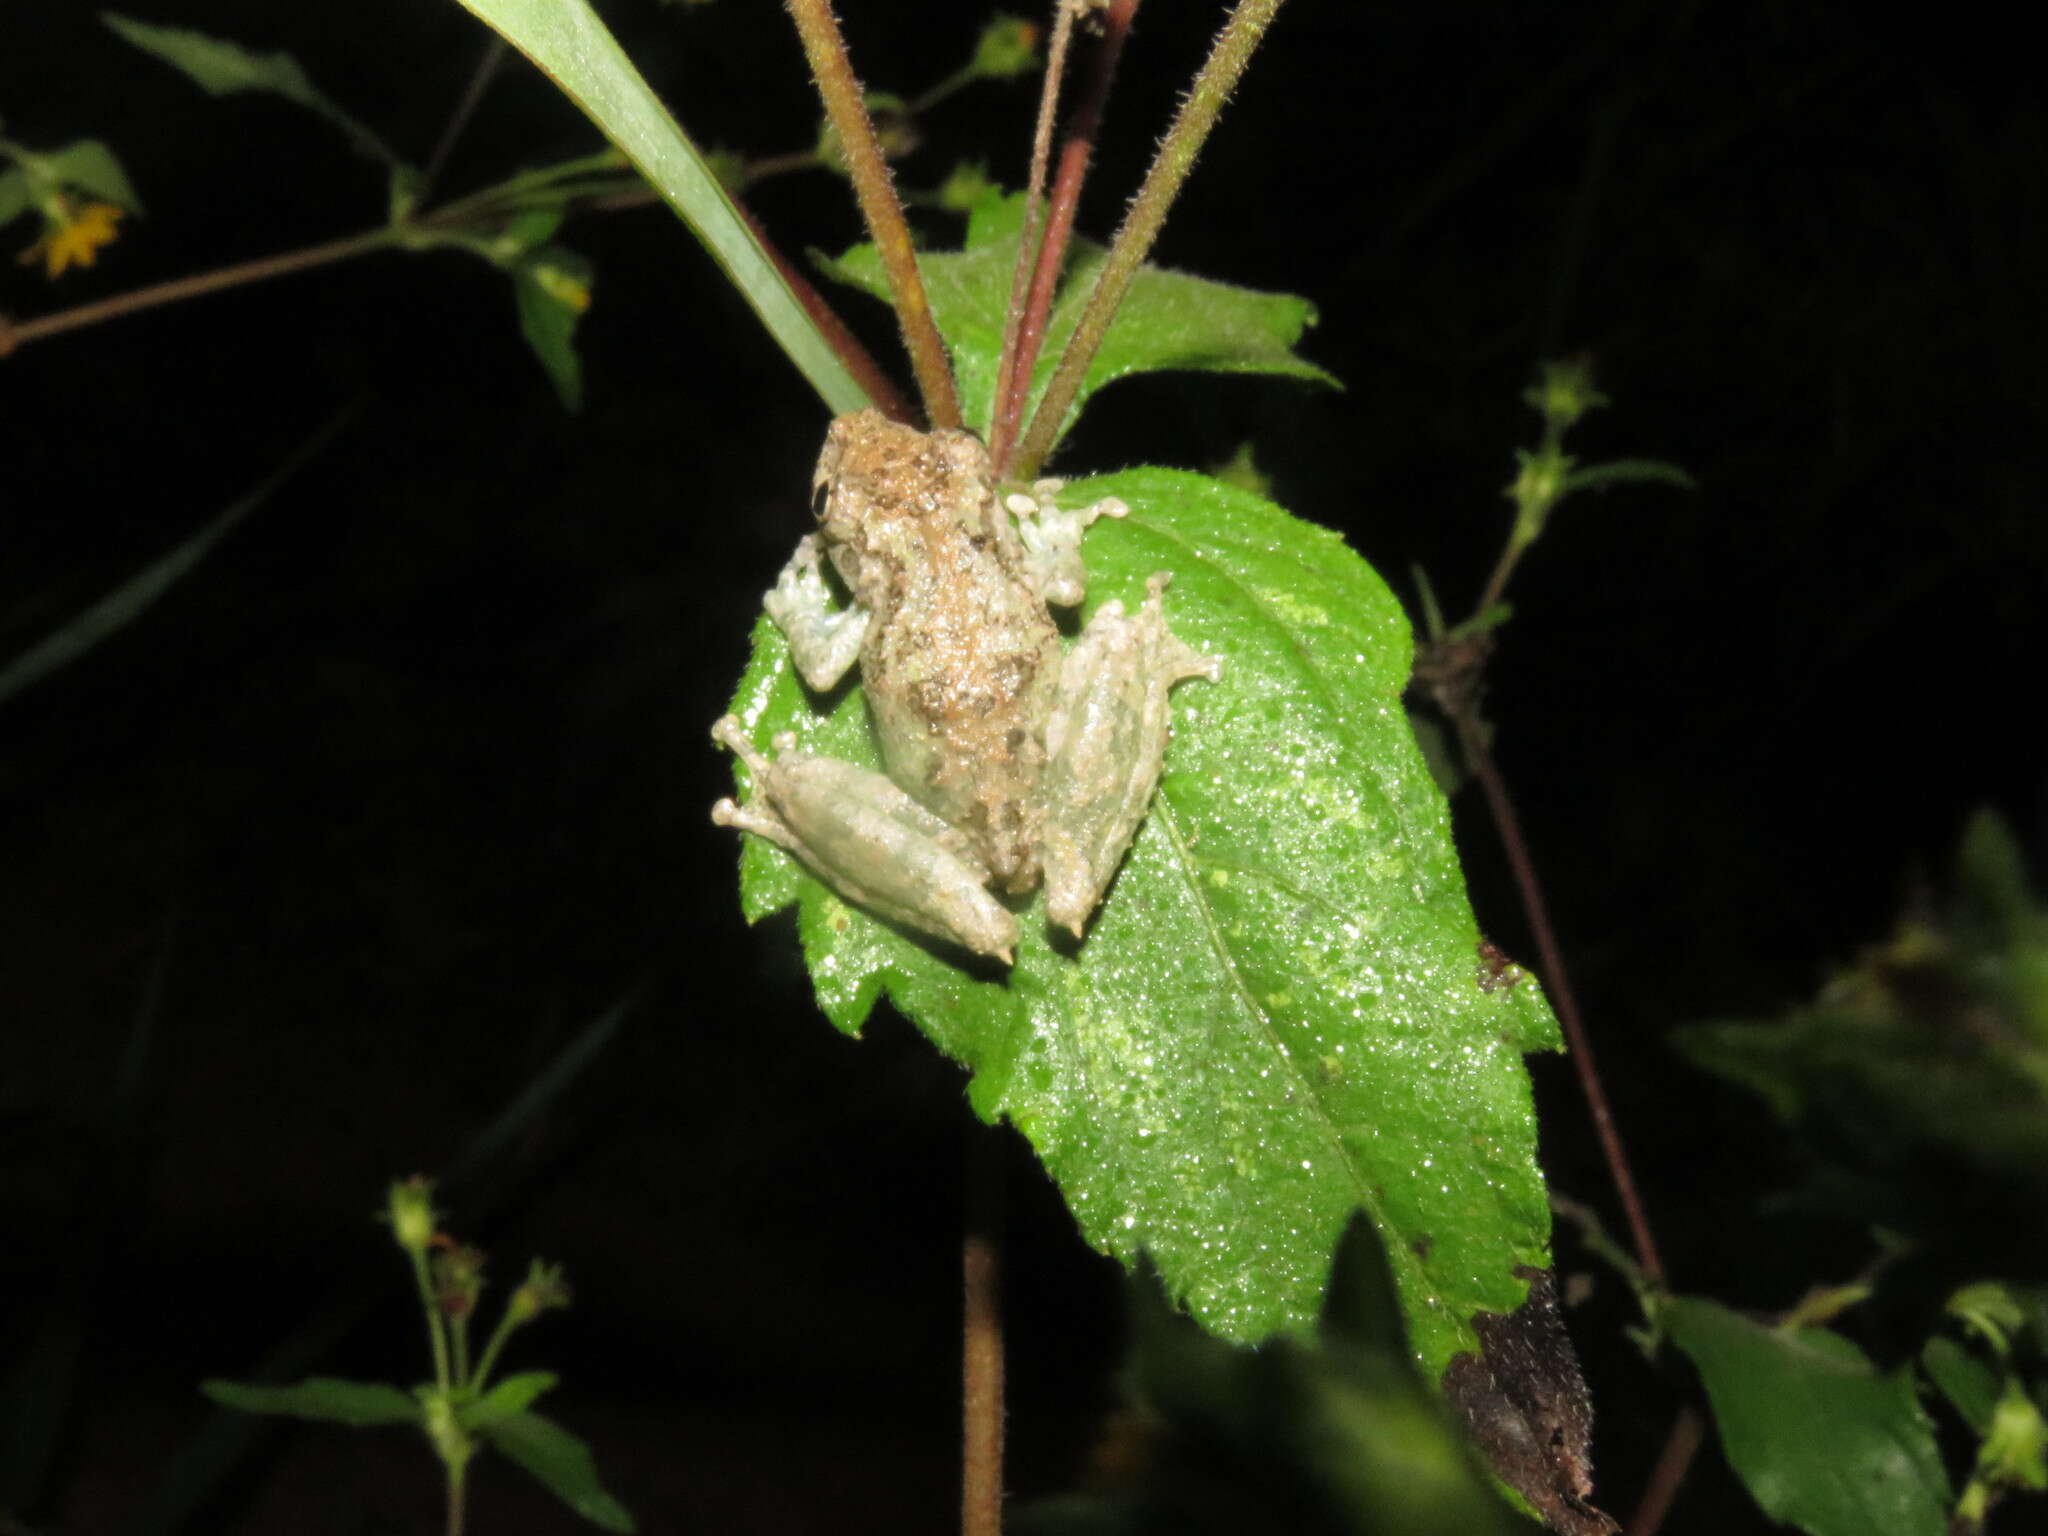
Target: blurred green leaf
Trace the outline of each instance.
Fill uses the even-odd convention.
[[[0,669],[0,705],[95,647],[137,619],[206,557],[221,539],[327,445],[353,412],[344,410],[319,429],[272,475],[166,554]]]
[[[1387,1261],[1362,1221],[1345,1237],[1324,1316],[1312,1336],[1281,1340],[1256,1350],[1219,1341],[1173,1309],[1149,1274],[1130,1285],[1130,1355],[1124,1376],[1131,1397],[1118,1438],[1143,1438],[1141,1481],[1113,1498],[1078,1496],[1023,1507],[1005,1526],[1016,1536],[1059,1536],[1082,1531],[1177,1532],[1189,1536],[1237,1536],[1261,1530],[1308,1536],[1508,1536],[1537,1530],[1507,1508],[1438,1397],[1416,1375]]]
[[[1922,1351],[1920,1364],[1925,1374],[1975,1433],[1981,1436],[1988,1430],[2000,1390],[1999,1374],[1955,1340],[1938,1335],[1929,1340]]]
[[[34,206],[29,179],[23,170],[17,167],[0,170],[0,226],[10,222]]]
[[[636,1527],[630,1512],[603,1490],[588,1446],[583,1441],[546,1418],[529,1412],[523,1412],[480,1426],[480,1432],[487,1441],[537,1479],[559,1499],[584,1518],[609,1531],[632,1533]]]
[[[1291,350],[1315,319],[1314,306],[1296,296],[1245,289],[1147,265],[1140,272],[1088,371],[1063,432],[1092,393],[1116,379],[1144,372],[1173,370],[1280,375],[1335,385],[1335,378]],[[922,252],[919,259],[935,319],[952,354],[965,421],[986,436],[992,416],[996,369],[1022,218],[1022,197],[995,195],[974,209],[961,252]],[[1106,255],[1105,248],[1077,238],[1071,248],[1029,396],[1036,403],[1071,335]],[[890,291],[874,246],[862,244],[835,259],[814,255],[814,259],[828,275],[887,301]]]
[[[419,1402],[411,1395],[389,1384],[314,1377],[290,1386],[264,1386],[209,1380],[201,1384],[202,1393],[217,1404],[249,1413],[287,1416],[363,1427],[393,1424],[421,1424],[423,1415]]]
[[[554,1372],[532,1371],[506,1377],[487,1390],[483,1395],[458,1409],[458,1421],[464,1428],[477,1431],[494,1422],[522,1412],[541,1396],[557,1385],[559,1378]]]
[[[586,0],[462,0],[463,5],[494,28],[552,79],[630,159],[694,231],[776,340],[835,415],[867,405],[865,394],[791,292],[785,280],[736,209],[707,162],[625,56]]]
[[[103,22],[125,40],[176,68],[215,98],[248,91],[273,93],[317,114],[345,133],[360,152],[391,165],[401,164],[400,158],[377,134],[321,93],[292,56],[284,52],[260,53],[229,41],[188,29],[151,24],[111,12],[101,12]]]
[[[1612,461],[1574,470],[1565,478],[1564,489],[1566,494],[1618,484],[1637,483],[1660,483],[1687,490],[1698,490],[1698,484],[1691,475],[1677,465],[1661,460],[1635,459]]]
[[[2048,1422],[2017,1379],[2008,1379],[1994,1409],[1991,1424],[1981,1447],[1977,1475],[1988,1483],[2040,1491],[2048,1486]]]
[[[1729,1021],[1679,1031],[1677,1046],[1694,1064],[1761,1094],[1781,1120],[1844,1142],[1864,1161],[1884,1170],[1916,1148],[1961,1158],[1977,1168],[2048,1192],[2048,911],[2029,891],[2012,834],[1996,816],[1980,811],[1966,831],[1947,899],[1935,910],[1906,916],[1892,938],[1831,978],[1814,1001],[1771,1023]]]
[[[547,245],[530,252],[514,266],[512,276],[522,334],[551,380],[566,411],[579,412],[583,399],[580,361],[573,345],[575,328],[590,302],[592,273],[588,260],[560,245]]]
[[[133,212],[142,212],[142,205],[117,158],[105,143],[95,140],[81,140],[40,157],[44,169],[59,183],[85,193],[96,199]]]
[[[1087,539],[1091,609],[1113,598],[1135,607],[1151,572],[1174,572],[1165,607],[1179,636],[1225,662],[1221,682],[1184,682],[1175,694],[1174,736],[1159,796],[1083,946],[1054,947],[1034,904],[1013,970],[963,967],[845,904],[758,838],[744,841],[743,904],[753,920],[794,903],[821,1007],[839,1028],[855,1032],[883,992],[942,1050],[972,1069],[971,1101],[986,1120],[1007,1115],[1039,1151],[1089,1241],[1131,1265],[1147,1254],[1173,1296],[1215,1333],[1244,1342],[1309,1330],[1318,1314],[1337,1237],[1362,1208],[1386,1239],[1418,1359],[1433,1380],[1455,1352],[1476,1349],[1474,1311],[1514,1312],[1525,1296],[1516,1266],[1546,1267],[1549,1223],[1523,1051],[1558,1047],[1557,1027],[1534,979],[1490,988],[1443,801],[1401,709],[1412,644],[1399,604],[1343,541],[1246,492],[1186,473],[1148,467],[1068,487],[1070,504],[1115,494],[1130,514],[1098,523]],[[733,707],[759,741],[796,729],[808,749],[874,767],[878,762],[857,690],[821,714],[788,665],[781,634],[763,618]]]
[[[1727,1458],[1765,1513],[1818,1536],[1947,1536],[1950,1490],[1929,1422],[1919,1406],[1910,1370],[1881,1373],[1846,1339],[1825,1329],[1771,1330],[1706,1299],[1681,1297],[1668,1302],[1665,1317],[1670,1337],[1694,1362],[1703,1377]]]

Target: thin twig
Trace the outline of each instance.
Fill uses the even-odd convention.
[[[1002,1513],[1004,1404],[1004,1357],[1001,1308],[1001,1269],[1002,1180],[999,1141],[986,1126],[971,1124],[965,1156],[965,1223],[962,1245],[963,1306],[962,1321],[963,1422],[961,1536],[1000,1536]]]
[[[1672,1426],[1649,1481],[1626,1527],[1627,1536],[1655,1536],[1671,1506],[1703,1438],[1705,1421],[1697,1408],[1689,1405],[1681,1409]]]
[[[354,257],[394,243],[397,234],[390,226],[382,226],[345,238],[136,289],[106,299],[16,323],[0,315],[0,358],[22,344],[173,302]]]
[[[992,461],[1000,474],[1004,455],[1015,432],[1015,415],[1005,409],[1011,400],[1010,382],[1016,370],[1026,301],[1037,248],[1051,148],[1052,133],[1072,32],[1075,0],[1054,0],[1054,21],[1035,124],[1017,253],[1013,269],[996,375],[989,443]]]
[[[1037,248],[1031,283],[1016,331],[1016,358],[1002,382],[995,410],[996,437],[991,455],[999,475],[1007,473],[1010,450],[1021,427],[1024,408],[1049,321],[1057,286],[1071,239],[1081,191],[1099,135],[1115,73],[1140,0],[1113,0],[1099,20],[1102,34],[1090,56],[1090,66],[1062,147],[1059,168],[1052,190],[1044,235]]]
[[[1149,252],[1199,152],[1283,0],[1239,0],[1216,39],[1119,230],[1059,366],[1037,408],[1015,459],[1018,474],[1034,474],[1052,447],[1118,307]]]
[[[1559,1020],[1570,1057],[1627,1220],[1636,1257],[1649,1283],[1662,1290],[1667,1284],[1666,1275],[1598,1069],[1549,915],[1539,880],[1504,781],[1468,702],[1448,709],[1468,763],[1481,786],[1515,878],[1538,953],[1541,979]]]
[[[918,270],[912,238],[829,0],[784,0],[798,29],[818,89],[846,160],[861,210],[890,284],[898,319],[931,427],[958,428],[961,416],[950,364]]]
[[[493,33],[487,46],[461,97],[456,104],[425,166],[415,193],[415,201],[424,201],[437,180],[462,133],[508,51],[508,45],[502,35]]]

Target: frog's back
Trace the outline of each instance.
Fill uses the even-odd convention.
[[[868,418],[833,449],[833,479],[846,493],[844,527],[830,529],[852,552],[856,593],[873,616],[861,659],[863,683],[888,770],[898,784],[971,840],[1007,889],[1026,889],[1036,878],[1037,798],[1043,763],[1042,729],[1056,691],[1060,654],[1057,633],[1043,603],[1024,578],[1021,545],[996,499],[985,448],[967,432],[921,432]]]

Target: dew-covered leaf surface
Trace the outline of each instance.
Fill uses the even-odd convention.
[[[1166,609],[1177,634],[1225,662],[1222,680],[1181,683],[1162,790],[1084,944],[1052,940],[1034,904],[1014,969],[982,963],[907,936],[842,903],[779,851],[748,837],[743,858],[743,905],[755,920],[794,903],[821,1005],[839,1028],[855,1032],[884,993],[941,1049],[970,1069],[972,1102],[985,1119],[1009,1118],[1036,1147],[1090,1242],[1128,1263],[1149,1252],[1169,1290],[1215,1333],[1241,1342],[1309,1329],[1321,1304],[1334,1243],[1354,1210],[1366,1210],[1386,1241],[1420,1362],[1433,1380],[1454,1353],[1476,1347],[1468,1319],[1476,1309],[1511,1312],[1524,1297],[1515,1266],[1546,1264],[1548,1221],[1523,1051],[1557,1047],[1555,1023],[1533,979],[1486,979],[1444,805],[1400,708],[1412,640],[1388,589],[1339,539],[1246,492],[1186,473],[1148,467],[1070,486],[1062,500],[1118,495],[1132,510],[1088,535],[1089,608],[1114,597],[1135,608],[1150,572],[1172,571]],[[780,635],[764,620],[734,706],[758,744],[793,728],[808,749],[872,765],[876,760],[857,689],[814,701],[789,668]]]

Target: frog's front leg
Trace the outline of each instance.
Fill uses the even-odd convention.
[[[1003,504],[1016,517],[1018,537],[1024,551],[1024,566],[1031,584],[1045,603],[1068,608],[1079,603],[1085,595],[1085,572],[1079,548],[1087,527],[1099,517],[1122,517],[1128,514],[1128,505],[1114,497],[1104,498],[1087,507],[1063,512],[1053,498],[1064,482],[1056,479],[1042,479],[1034,483],[1029,492],[1011,492]]]
[[[803,537],[763,603],[770,617],[783,632],[800,675],[815,691],[829,691],[842,679],[858,658],[871,619],[868,610],[856,603],[834,612],[830,594],[821,570],[819,543],[814,534]]]
[[[713,821],[762,836],[794,854],[838,895],[883,917],[1008,963],[1013,959],[1019,932],[1015,916],[987,890],[990,871],[962,837],[883,775],[840,760],[795,751],[793,733],[777,736],[773,761],[756,752],[736,717],[727,715],[713,726],[714,739],[739,755],[749,770],[753,794],[744,806],[723,798],[713,808]]]
[[[1169,690],[1179,681],[1193,677],[1218,678],[1222,662],[1186,645],[1168,629],[1160,597],[1171,577],[1162,571],[1148,579],[1146,600],[1132,616],[1115,600],[1100,607],[1063,663],[1055,706],[1046,728],[1047,765],[1042,782],[1045,824],[1042,853],[1048,916],[1080,937],[1152,802],[1170,733]]]

